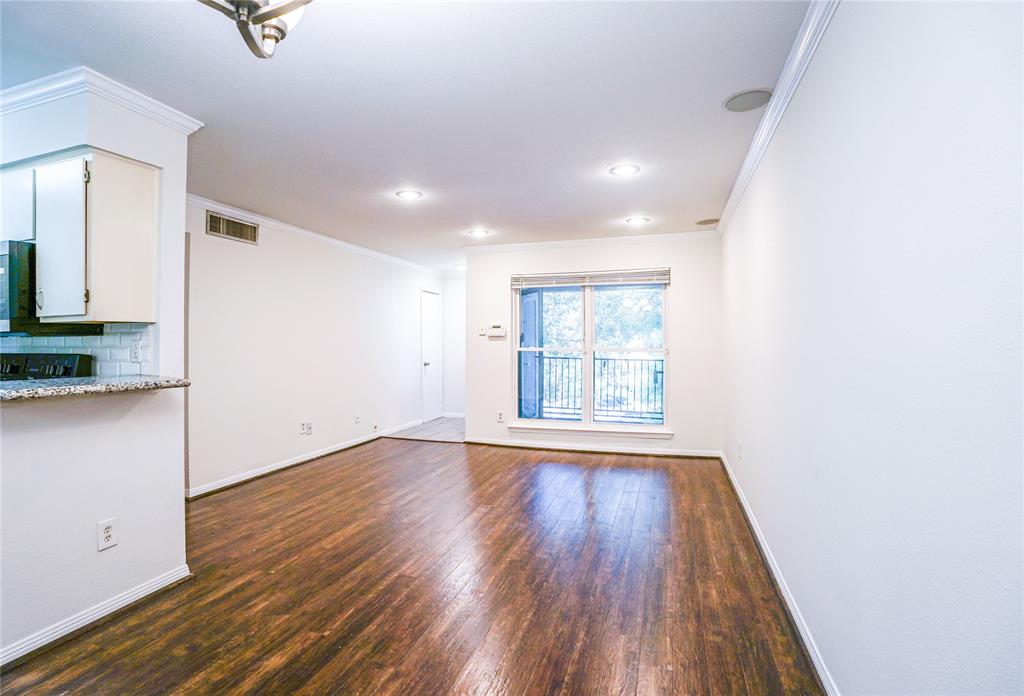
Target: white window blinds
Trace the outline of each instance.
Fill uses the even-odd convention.
[[[670,284],[670,268],[657,268],[655,269],[646,269],[603,271],[580,273],[567,273],[516,275],[511,276],[511,289],[542,287],[577,286],[614,285]]]

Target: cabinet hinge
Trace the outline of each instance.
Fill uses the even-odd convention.
[[[84,290],[84,295],[83,299],[86,304],[90,301],[90,293],[88,289]]]
[[[90,183],[91,179],[91,174],[89,170],[85,168],[84,173],[84,182],[86,183]]]

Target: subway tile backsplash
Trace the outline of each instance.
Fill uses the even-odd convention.
[[[141,323],[105,324],[103,336],[6,336],[0,337],[0,353],[72,353],[93,355],[93,374],[104,376],[155,374],[155,365],[153,361],[153,325]],[[135,363],[130,360],[131,344],[140,340],[142,363]]]

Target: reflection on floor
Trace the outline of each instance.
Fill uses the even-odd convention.
[[[416,426],[402,430],[389,436],[394,438],[402,439],[442,442],[465,442],[465,418],[443,417],[428,421]]]

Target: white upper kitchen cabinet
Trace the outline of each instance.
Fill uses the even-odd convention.
[[[36,304],[38,316],[45,322],[133,322],[146,323],[155,321],[155,281],[159,170],[151,166],[103,152],[94,150],[84,155],[35,167]]]
[[[85,292],[86,288],[86,210],[87,200],[86,177],[86,161],[83,157],[38,167],[35,171],[36,183],[36,297],[37,317],[84,316],[86,312]]]
[[[0,240],[24,241],[33,239],[34,233],[34,172],[30,167],[21,169],[5,170],[0,174]]]

